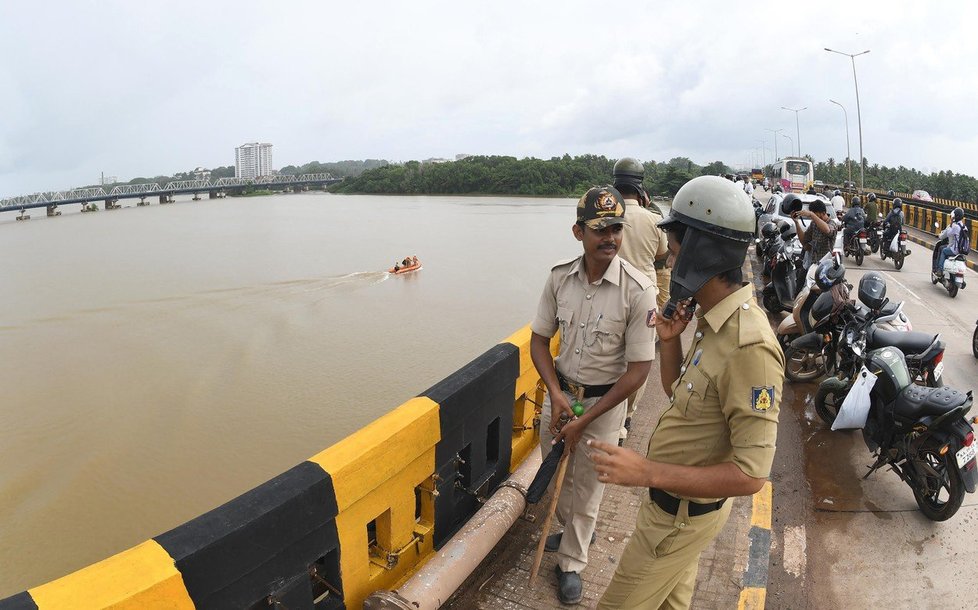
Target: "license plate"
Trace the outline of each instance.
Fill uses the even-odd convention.
[[[859,240],[860,244],[864,244],[867,243],[867,239],[865,238],[860,238]]]
[[[964,281],[962,276],[955,276],[955,282],[959,285],[963,284]]]
[[[933,376],[935,380],[941,378],[943,371],[943,362],[939,362],[934,368]]]
[[[964,447],[956,453],[956,457],[958,468],[962,468],[971,461],[976,458],[976,449],[974,445]]]

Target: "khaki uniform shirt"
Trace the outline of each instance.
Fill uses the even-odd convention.
[[[588,282],[582,257],[560,263],[552,269],[545,285],[531,329],[535,333],[548,338],[561,331],[560,351],[555,361],[557,371],[570,381],[585,385],[613,384],[625,373],[628,362],[641,362],[654,360],[654,329],[655,291],[654,282],[616,255],[603,276],[593,284]]]
[[[667,239],[663,230],[656,225],[663,217],[644,208],[634,199],[625,198],[625,214],[626,222],[619,256],[641,271],[654,282],[656,281],[656,271],[654,267],[655,258],[667,253]]]
[[[753,286],[747,285],[725,298],[704,315],[697,311],[697,329],[680,371],[680,376],[672,387],[671,405],[661,417],[650,440],[648,459],[667,463],[697,466],[706,466],[726,462],[734,462],[746,475],[756,478],[769,477],[776,445],[777,425],[784,374],[783,355],[766,316],[753,297]],[[719,498],[687,498],[695,501],[708,502]]]

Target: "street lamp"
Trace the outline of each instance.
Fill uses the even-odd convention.
[[[852,182],[851,167],[851,157],[849,141],[850,141],[848,129],[848,125],[847,112],[844,106],[840,103],[834,100],[830,99],[829,101],[834,104],[838,105],[843,110],[844,114],[846,131],[847,149],[847,157],[848,179],[850,183]]]
[[[794,142],[793,139],[789,136],[785,134],[780,134],[787,139],[788,139],[791,144],[791,148],[795,147],[794,146]]]
[[[827,51],[850,57],[852,65],[857,105],[857,118],[859,135],[860,169],[860,193],[864,188],[864,161],[862,137],[861,124],[861,115],[858,90],[858,83],[856,77],[856,73],[854,59],[855,57],[871,52],[868,50],[854,54],[846,53],[827,48],[823,49]]]
[[[782,106],[781,108],[787,110],[795,112],[796,116],[796,134],[798,146],[798,157],[801,158],[800,147],[800,130],[799,126],[798,113],[803,110],[807,109],[807,106],[800,109],[795,109]]]
[[[774,140],[774,148],[775,162],[780,158],[777,151],[777,135],[784,129],[766,129],[766,131],[772,132]]]

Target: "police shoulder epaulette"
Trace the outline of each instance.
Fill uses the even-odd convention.
[[[763,342],[765,325],[768,324],[766,317],[757,315],[758,312],[756,303],[746,303],[748,309],[739,308],[740,313],[739,320],[739,346],[743,347]],[[757,312],[751,312],[750,309],[755,309]]]
[[[640,285],[643,290],[647,289],[654,284],[645,274],[626,261],[622,259],[621,264],[623,271]]]
[[[560,267],[569,265],[577,261],[582,258],[582,255],[569,259],[562,260],[553,265],[551,269],[553,271]]]

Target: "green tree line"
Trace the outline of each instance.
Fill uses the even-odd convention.
[[[409,194],[475,194],[545,196],[579,196],[592,186],[611,183],[615,160],[599,155],[565,156],[545,160],[531,157],[520,159],[509,156],[470,156],[458,161],[437,163],[412,161],[401,164],[393,164],[365,171],[360,175],[333,186],[330,190],[341,193]],[[730,172],[724,163],[717,161],[701,167],[685,157],[678,157],[664,163],[645,162],[645,188],[650,194],[671,196],[688,180],[698,175]]]
[[[971,176],[943,170],[926,174],[916,169],[903,166],[893,168],[865,162],[865,187],[886,190],[893,190],[900,193],[911,193],[915,190],[925,190],[932,196],[967,202],[978,202],[978,180]],[[814,163],[815,177],[829,184],[841,184],[849,179],[849,170],[846,160],[839,162],[830,157],[827,161]],[[860,168],[857,160],[851,160],[852,179],[858,186],[860,179]]]

